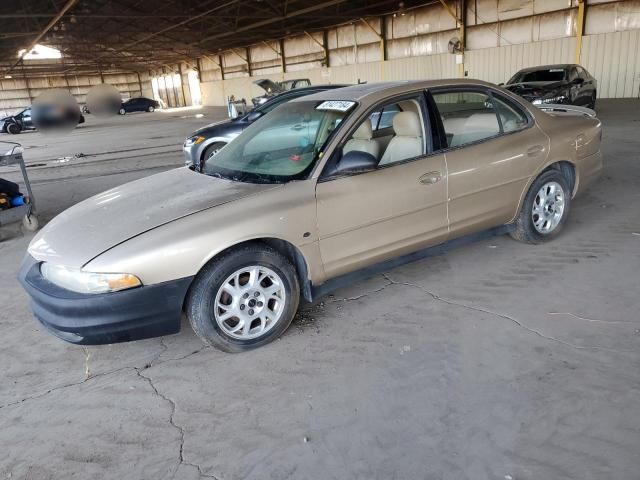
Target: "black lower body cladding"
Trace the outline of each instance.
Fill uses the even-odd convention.
[[[19,274],[19,280],[31,298],[31,304],[34,314],[41,324],[54,335],[70,343],[89,345],[109,344],[143,339],[172,334],[179,332],[183,302],[193,277],[105,294],[86,294],[73,292],[59,287],[46,280],[40,273],[40,263],[28,255],[24,261]]]

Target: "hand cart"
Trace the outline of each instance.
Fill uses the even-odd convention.
[[[38,229],[39,223],[35,213],[35,202],[22,153],[23,149],[20,143],[0,141],[0,167],[18,164],[22,173],[27,193],[25,200],[25,204],[13,207],[6,210],[0,210],[0,227],[7,224],[22,221],[22,227],[27,231],[34,231]],[[4,151],[4,144],[13,145],[8,151]]]

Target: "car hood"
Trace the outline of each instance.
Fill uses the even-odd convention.
[[[564,81],[556,81],[552,82],[525,82],[506,85],[505,88],[518,95],[527,95],[542,96],[557,91],[557,90],[568,86],[568,83]]]
[[[131,238],[177,219],[279,186],[277,185],[241,183],[207,176],[185,168],[179,168],[131,182],[104,192],[77,204],[57,216],[36,235],[29,246],[29,253],[36,259],[75,268],[79,268],[105,251]]]
[[[260,79],[255,81],[254,80],[254,84],[258,85],[269,95],[280,93],[284,90],[276,83],[269,79]]]
[[[231,119],[213,123],[205,126],[197,130],[190,135],[190,137],[200,135],[204,135],[209,137],[218,136],[224,136],[229,133],[238,133],[246,127],[245,122],[242,121],[242,116],[235,119]]]

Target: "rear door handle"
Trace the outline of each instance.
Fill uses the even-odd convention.
[[[419,177],[419,183],[425,185],[429,185],[434,184],[441,180],[442,177],[440,172],[436,171],[432,172],[430,172],[423,175]]]
[[[530,156],[534,156],[538,155],[544,151],[544,147],[541,145],[531,146],[527,151],[527,155]]]

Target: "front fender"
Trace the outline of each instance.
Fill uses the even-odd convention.
[[[187,216],[161,226],[130,239],[101,254],[84,266],[84,270],[96,272],[122,272],[136,274],[145,285],[154,284],[195,275],[204,265],[221,252],[246,241],[269,238],[283,240],[297,247],[304,257],[310,279],[316,283],[325,279],[317,245],[315,198],[314,182],[310,180],[291,182],[260,193]]]
[[[198,147],[197,151],[197,155],[196,157],[198,161],[202,160],[205,150],[212,144],[220,142],[224,143],[228,143],[239,135],[237,133],[236,135],[218,136],[212,137],[207,139],[197,146]]]

